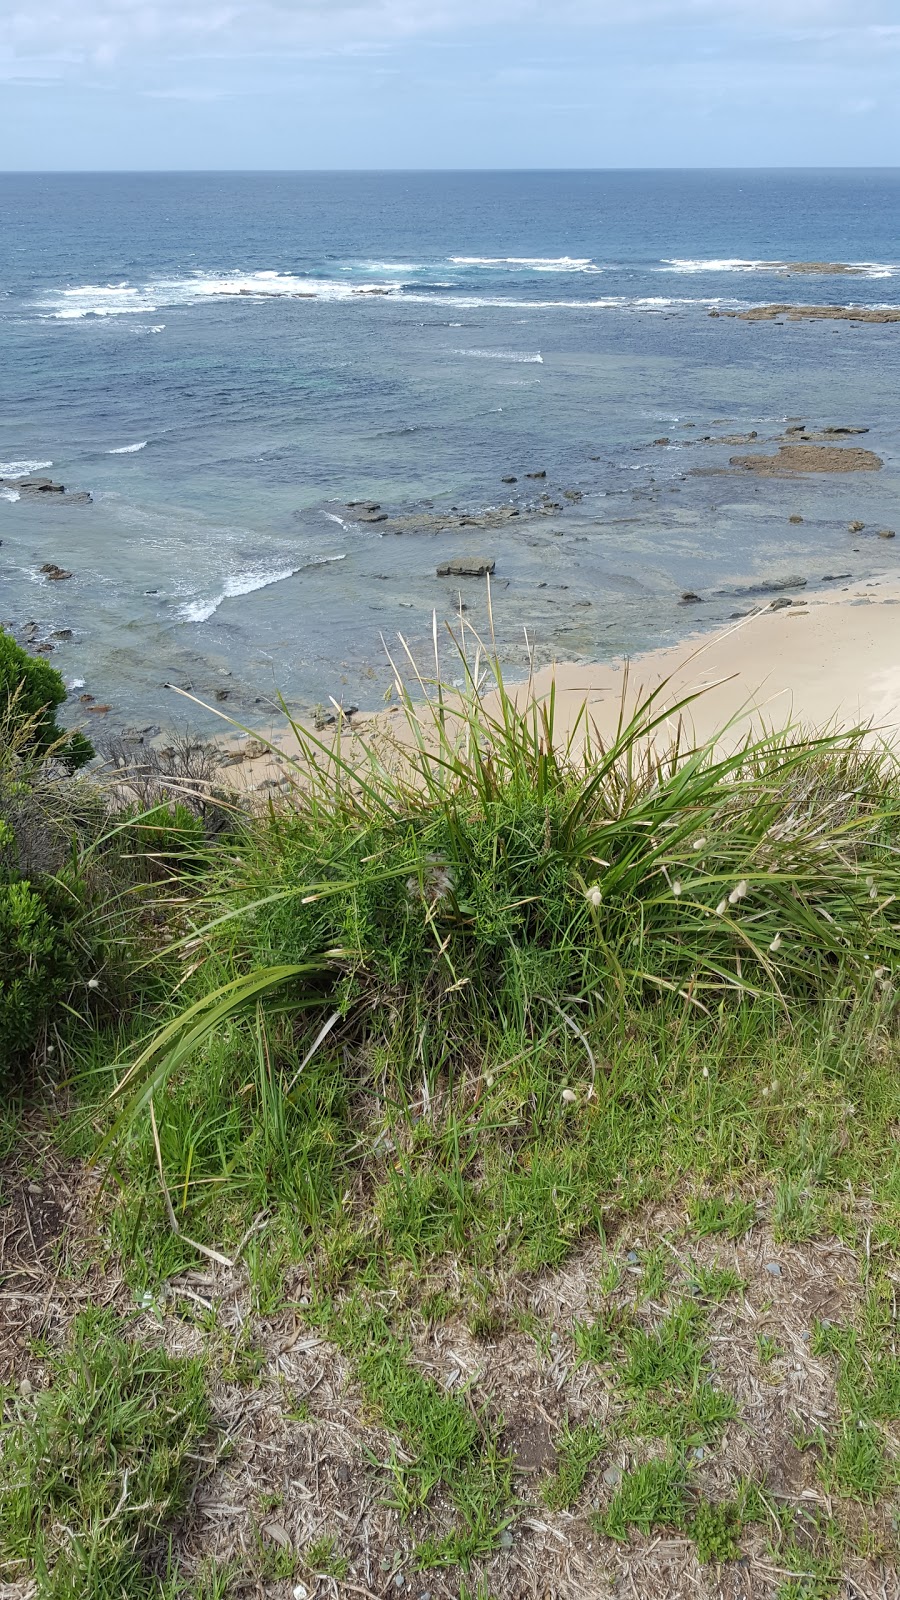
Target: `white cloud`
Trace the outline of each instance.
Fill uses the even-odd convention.
[[[336,46],[505,25],[511,28],[538,25],[555,33],[572,25],[605,28],[647,24],[734,26],[777,32],[789,26],[831,26],[892,31],[896,0],[715,0],[554,0],[551,23],[546,0],[148,0],[13,0],[0,0],[0,20],[7,53],[43,54],[52,40],[52,51],[72,50],[83,60],[106,65],[138,52],[164,57],[186,45],[214,50],[268,45],[293,48],[329,42]]]

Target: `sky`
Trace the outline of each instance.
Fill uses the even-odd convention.
[[[320,169],[900,165],[900,0],[154,0],[0,0],[0,166],[4,170]]]

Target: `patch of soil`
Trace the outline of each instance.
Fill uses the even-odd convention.
[[[523,1410],[510,1417],[503,1435],[503,1444],[512,1457],[517,1471],[525,1473],[536,1473],[551,1470],[555,1464],[556,1456],[550,1424],[545,1417],[527,1410]]]

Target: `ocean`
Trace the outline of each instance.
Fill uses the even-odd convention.
[[[732,616],[754,586],[785,574],[862,583],[900,563],[900,543],[872,536],[900,518],[900,325],[744,320],[723,314],[770,303],[900,305],[900,172],[799,171],[0,175],[0,572],[0,621],[31,645],[46,644],[71,690],[71,721],[90,693],[112,727],[215,723],[168,688],[174,683],[252,726],[266,723],[281,695],[298,713],[332,698],[366,708],[379,704],[392,678],[385,648],[431,659],[432,617],[489,627],[483,581],[437,577],[436,567],[457,557],[494,560],[493,621],[498,647],[513,675],[533,660],[591,660],[631,654]],[[783,479],[727,471],[729,458],[800,425],[868,428],[860,443],[884,459],[881,471]],[[17,491],[26,473],[47,475],[90,501]],[[57,582],[39,570],[50,562],[73,575]],[[726,442],[755,433],[752,447]]]

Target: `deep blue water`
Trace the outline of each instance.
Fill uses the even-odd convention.
[[[434,572],[447,556],[485,553],[497,561],[495,615],[501,644],[514,667],[524,659],[523,626],[542,657],[602,657],[674,638],[696,619],[678,601],[684,587],[707,594],[706,621],[730,614],[733,589],[776,571],[869,573],[891,567],[893,545],[847,534],[848,519],[876,526],[898,519],[900,325],[746,323],[708,313],[773,302],[900,304],[900,172],[0,175],[0,476],[37,469],[93,496],[91,505],[47,504],[0,489],[1,620],[40,639],[65,626],[75,633],[52,657],[71,683],[83,681],[126,722],[183,717],[163,683],[191,683],[201,697],[229,687],[229,709],[257,721],[277,688],[302,707],[333,694],[372,705],[388,680],[379,635],[423,639],[460,593]],[[784,482],[694,472],[725,466],[735,447],[698,441],[749,431],[773,440],[791,417],[816,425],[863,425],[886,465],[880,473]],[[458,518],[510,503],[521,515],[499,528],[460,526]],[[347,501],[378,500],[392,520],[362,526]],[[788,270],[791,263],[853,264],[850,275]],[[49,584],[38,569],[49,559],[74,572],[71,581]],[[485,609],[479,585],[462,587],[475,621]]]

